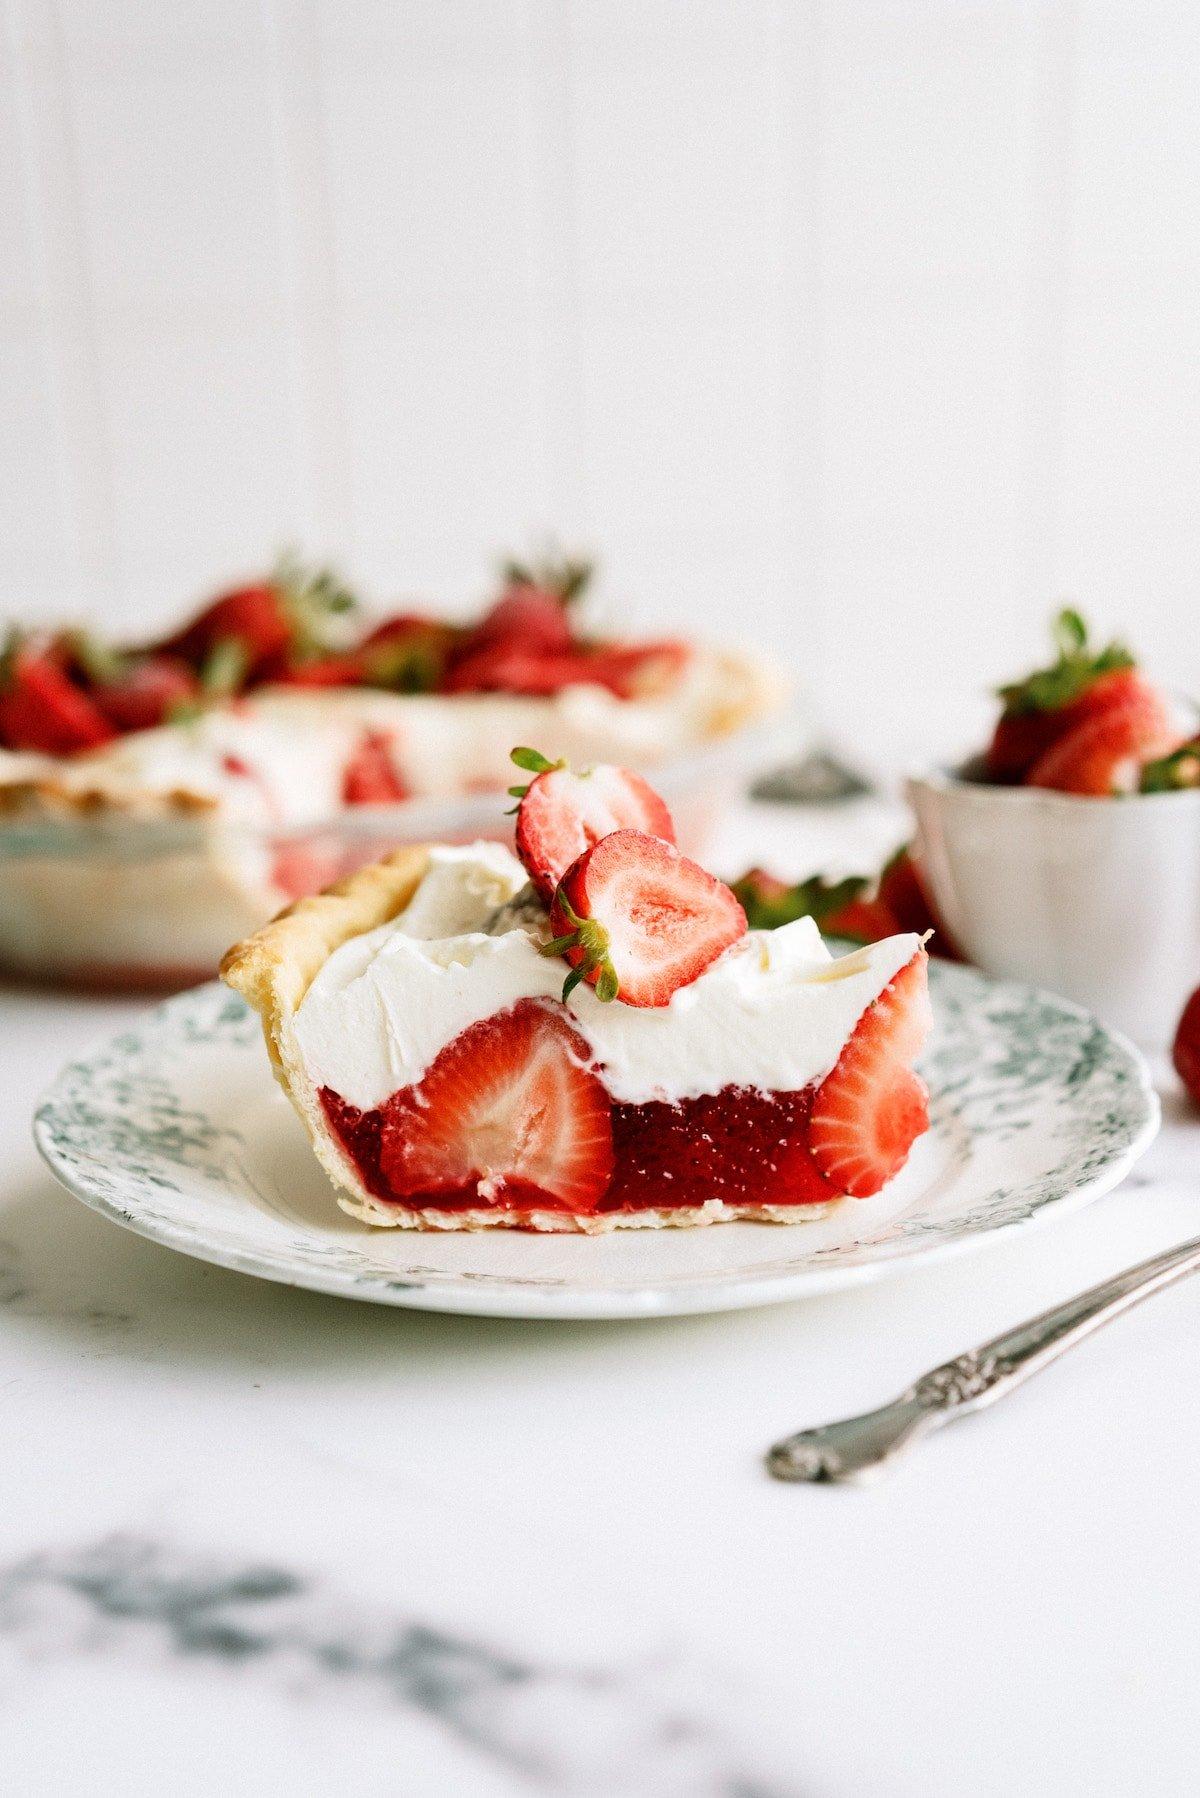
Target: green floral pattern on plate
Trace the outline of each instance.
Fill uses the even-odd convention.
[[[271,1079],[257,1020],[237,998],[215,983],[172,999],[94,1054],[65,1068],[36,1115],[35,1134],[42,1153],[62,1184],[92,1207],[140,1233],[196,1257],[289,1283],[388,1303],[523,1316],[630,1316],[739,1307],[870,1280],[905,1261],[961,1250],[1099,1194],[1116,1184],[1154,1135],[1159,1111],[1145,1065],[1133,1047],[1064,999],[955,967],[932,965],[935,1031],[921,1067],[930,1087],[933,1125],[903,1173],[878,1199],[846,1205],[792,1227],[738,1224],[698,1230],[539,1238],[508,1232],[449,1234],[371,1230],[342,1215],[290,1109]]]

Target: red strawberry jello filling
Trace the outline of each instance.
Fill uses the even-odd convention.
[[[486,1205],[517,1213],[548,1209],[579,1213],[678,1211],[712,1204],[758,1210],[829,1203],[844,1196],[871,1197],[902,1167],[915,1140],[929,1125],[925,1088],[906,1060],[920,1045],[927,1019],[925,954],[919,949],[859,1019],[833,1070],[824,1079],[792,1092],[731,1085],[711,1094],[630,1104],[612,1099],[574,1022],[554,1000],[530,999],[470,1026],[441,1051],[421,1081],[400,1090],[380,1106],[361,1111],[324,1086],[319,1096],[330,1127],[372,1196],[419,1210],[463,1210]]]

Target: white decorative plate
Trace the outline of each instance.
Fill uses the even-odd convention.
[[[1154,1136],[1160,1116],[1145,1064],[1135,1049],[1078,1007],[1034,989],[933,962],[934,1035],[921,1067],[931,1090],[933,1124],[901,1175],[873,1200],[846,1202],[822,1218],[790,1226],[735,1223],[699,1229],[540,1237],[514,1232],[447,1234],[371,1230],[342,1213],[293,1113],[271,1077],[257,1018],[221,985],[205,986],[171,1000],[97,1052],[65,1069],[36,1114],[35,1140],[56,1177],[89,1206],[145,1236],[207,1261],[290,1284],[400,1306],[523,1317],[614,1318],[738,1308],[874,1280],[908,1263],[961,1251],[1081,1204],[1116,1185]]]

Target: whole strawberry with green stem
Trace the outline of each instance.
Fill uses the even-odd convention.
[[[1024,784],[1092,797],[1103,797],[1137,786],[1139,765],[1170,750],[1178,738],[1165,700],[1137,669],[1131,652],[1118,641],[1097,649],[1090,641],[1086,623],[1076,610],[1064,609],[1051,626],[1058,656],[1051,664],[998,690],[1004,709],[984,758],[987,775],[999,783]]]

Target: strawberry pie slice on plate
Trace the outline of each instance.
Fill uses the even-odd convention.
[[[499,844],[405,849],[298,905],[228,953],[222,975],[261,1013],[273,1066],[346,1210],[370,1224],[445,1231],[497,1227],[594,1234],[620,1228],[680,1226],[739,1219],[788,1223],[812,1218],[844,1198],[871,1198],[899,1171],[930,1121],[925,1085],[912,1068],[930,1024],[923,940],[903,933],[835,958],[808,917],[773,932],[751,931],[731,889],[676,849],[669,810],[640,776],[608,765],[581,773],[521,749],[513,757],[533,778],[516,789],[519,860]]]
[[[982,1246],[1080,1205],[1116,1185],[1154,1136],[1159,1111],[1146,1065],[1131,1046],[1068,1000],[924,955],[918,937],[893,936],[851,955],[830,954],[810,920],[746,932],[720,886],[655,835],[641,790],[606,775],[590,796],[580,844],[555,804],[519,836],[543,887],[553,872],[541,849],[575,853],[557,884],[575,916],[561,929],[522,865],[500,846],[404,851],[278,921],[231,952],[226,975],[254,1004],[214,982],[177,996],[63,1070],[34,1122],[40,1152],[68,1190],[109,1219],[190,1256],[276,1281],[389,1305],[528,1318],[619,1318],[740,1308],[873,1281],[909,1264]],[[556,779],[538,800],[571,798],[572,783]],[[720,1229],[632,1228],[728,1220]],[[263,1025],[278,1079],[262,1052]]]

